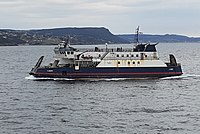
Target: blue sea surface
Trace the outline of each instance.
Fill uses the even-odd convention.
[[[165,61],[169,61],[168,54],[174,54],[179,62],[181,63],[184,74],[182,76],[169,78],[157,79],[136,80],[116,79],[93,80],[87,81],[79,81],[63,79],[49,79],[37,80],[28,74],[31,69],[35,64],[41,55],[45,56],[44,64],[48,64],[53,59],[53,50],[54,46],[12,46],[0,47],[0,134],[135,134],[164,134],[168,133],[173,134],[200,133],[200,55],[200,43],[160,43],[157,47],[161,59]],[[114,44],[107,47],[120,46]],[[127,45],[122,46],[127,48]]]

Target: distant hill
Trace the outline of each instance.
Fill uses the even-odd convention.
[[[100,28],[92,28],[88,27],[90,28],[59,28],[49,29],[29,30],[0,30],[0,45],[22,45],[26,44],[33,45],[48,45],[57,44],[61,41],[63,40],[67,40],[68,36],[69,36],[73,39],[71,39],[71,44],[76,44],[80,45],[85,44],[85,45],[90,44],[106,44],[104,43],[112,44],[117,43],[115,44],[124,43],[129,43],[129,41],[127,41],[117,36],[112,34],[108,29],[102,27]]]
[[[3,45],[12,45],[23,44],[27,42],[25,41],[22,39],[21,38],[21,33],[19,31],[11,30],[0,30],[0,46]]]
[[[146,34],[142,34],[138,36],[140,37],[139,38],[140,42],[166,42],[170,43],[174,42],[172,43],[183,42],[200,42],[200,38],[189,37],[181,35],[170,34],[160,35],[154,35]],[[135,34],[122,34],[117,36],[132,43],[135,42]]]
[[[24,30],[0,29],[0,46],[3,45],[35,45],[52,45],[57,44],[63,40],[67,40],[68,36],[72,37],[71,38],[71,44],[83,45],[100,44],[123,44],[130,43],[134,42],[135,36],[134,34],[126,34],[116,35],[112,34],[109,30],[103,27],[98,28],[92,27],[79,28],[73,27],[75,28],[58,28],[48,29],[28,30]],[[163,35],[159,35],[141,34],[139,37],[140,42],[193,42],[200,42],[200,38],[189,37],[180,35],[169,34]]]

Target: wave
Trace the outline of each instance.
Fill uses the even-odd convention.
[[[130,80],[132,78],[106,78],[108,79],[103,79],[101,80],[110,81],[117,81]]]
[[[191,78],[196,78],[200,77],[200,75],[194,74],[184,74],[180,76],[167,77],[163,78],[160,79],[164,80],[177,79]]]
[[[79,81],[118,81],[133,80],[145,80],[150,78],[136,78],[138,79],[134,78],[99,78],[93,79],[87,78],[89,79],[77,79]],[[31,75],[26,77],[25,78],[25,79],[30,80],[34,80],[43,81],[47,80],[62,81],[73,81],[76,79],[63,78],[45,78],[47,77],[43,78],[45,77],[38,78]],[[200,78],[200,75],[194,74],[184,74],[180,76],[176,76],[161,78],[161,80],[165,80],[178,79],[194,78]]]
[[[130,80],[133,78],[87,78],[83,79],[85,78],[81,79],[75,79],[61,78],[46,78],[48,77],[43,78],[45,77],[41,78],[43,77],[39,78],[35,77],[31,75],[26,77],[25,78],[25,79],[30,80],[44,81],[47,80],[62,81],[72,81],[76,80],[81,81],[119,81]]]
[[[45,78],[47,77],[43,78],[44,77],[38,78],[31,75],[26,77],[25,78],[25,79],[30,80],[42,80],[40,81],[45,80],[50,80],[61,81],[65,81],[66,80],[67,81],[71,81],[75,79],[61,78]]]

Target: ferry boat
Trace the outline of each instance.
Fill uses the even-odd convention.
[[[156,48],[157,43],[153,44],[147,43],[139,43],[138,34],[139,36],[139,26],[136,32],[136,43],[134,47],[126,48],[119,47],[117,48],[108,48],[107,45],[104,49],[96,47],[92,49],[78,49],[71,46],[68,38],[67,42],[63,41],[57,45],[54,49],[55,54],[54,57],[53,62],[46,66],[41,66],[44,56],[41,56],[36,64],[32,69],[29,74],[35,77],[46,78],[65,78],[78,80],[79,79],[90,79],[113,78],[128,78],[132,79],[147,78],[161,78],[165,77],[178,76],[183,74],[181,68],[181,64],[176,62],[174,55],[170,54],[169,57],[169,62],[163,62],[159,57]]]

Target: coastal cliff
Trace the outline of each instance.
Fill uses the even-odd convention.
[[[0,30],[0,45],[27,45],[25,44],[32,45],[50,45],[57,44],[61,41],[63,40],[67,40],[70,35],[71,38],[71,44],[81,45],[102,44],[106,44],[104,43],[110,44],[129,43],[129,41],[123,39],[117,36],[112,34],[108,29],[102,27],[100,28],[93,28],[89,27],[87,28],[59,28],[49,29],[29,30]]]
[[[58,28],[48,29],[28,30],[24,30],[0,29],[0,46],[24,45],[54,45],[64,40],[66,41],[69,37],[70,35],[71,40],[71,44],[77,45],[108,44],[122,44],[133,43],[135,38],[135,34],[126,34],[116,35],[112,34],[109,30],[103,27],[89,27],[79,28],[73,27],[69,27],[67,28]],[[200,42],[200,38],[188,37],[187,36],[171,34],[159,35],[141,34],[139,37],[140,42],[165,42],[169,43],[186,42]]]

